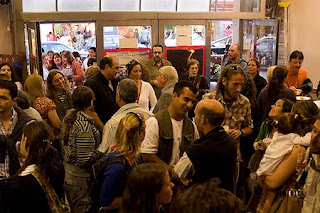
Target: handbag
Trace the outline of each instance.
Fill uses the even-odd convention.
[[[56,193],[52,187],[51,186],[51,185],[46,183],[41,176],[37,170],[31,172],[31,173],[36,179],[40,185],[43,189],[46,195],[48,202],[50,208],[52,213],[70,213],[71,211],[70,206],[64,203],[65,202],[60,201]]]

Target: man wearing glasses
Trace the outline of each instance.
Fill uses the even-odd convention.
[[[167,61],[169,60],[162,59],[163,53],[163,46],[160,44],[156,44],[152,47],[153,55],[153,56],[145,65],[148,69],[150,77],[150,82],[153,87],[154,87],[156,94],[157,98],[159,98],[161,94],[161,92],[159,88],[158,87],[158,83],[156,79],[157,77],[158,71],[161,67],[166,66],[172,66],[171,62]]]

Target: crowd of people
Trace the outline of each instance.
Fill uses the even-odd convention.
[[[50,51],[42,56],[44,68],[43,76],[31,73],[22,83],[16,80],[10,64],[0,64],[0,212],[124,212],[128,213],[159,212],[291,212],[320,212],[320,193],[319,188],[320,166],[320,124],[319,107],[311,100],[297,100],[296,95],[308,95],[313,89],[312,81],[308,78],[306,69],[301,68],[304,57],[300,50],[291,53],[288,67],[279,65],[268,68],[267,80],[259,75],[260,63],[257,59],[241,60],[239,45],[233,43],[228,52],[229,59],[219,77],[215,91],[210,91],[206,77],[199,73],[199,61],[189,58],[186,62],[186,72],[178,72],[169,61],[163,59],[163,48],[159,43],[152,47],[153,57],[145,64],[133,59],[126,65],[127,75],[119,77],[119,60],[113,56],[104,56],[97,64],[95,47],[90,49],[88,58],[82,62],[79,54],[67,51],[56,53]]]

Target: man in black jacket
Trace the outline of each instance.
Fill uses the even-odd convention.
[[[221,187],[233,192],[234,188],[234,180],[237,154],[236,149],[236,143],[230,135],[226,133],[224,129],[221,125],[225,117],[225,109],[219,101],[210,99],[205,99],[198,103],[195,109],[195,122],[199,130],[203,135],[200,139],[196,140],[186,151],[175,167],[174,170],[180,179],[185,179],[193,169],[192,182],[205,182],[212,178],[220,178],[221,182]]]
[[[8,178],[17,173],[20,166],[18,155],[16,149],[16,143],[21,140],[23,129],[27,122],[33,119],[30,117],[18,107],[15,106],[16,99],[17,95],[17,87],[15,83],[11,81],[0,80],[0,212],[6,212],[6,186]]]

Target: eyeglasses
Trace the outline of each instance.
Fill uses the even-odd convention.
[[[156,54],[161,54],[163,52],[161,51],[156,51],[152,53]]]
[[[137,118],[139,122],[139,128],[143,127],[142,126],[143,119],[142,118],[140,114],[139,113],[129,112],[128,111],[127,116],[129,114],[133,114],[136,118],[137,116]]]

